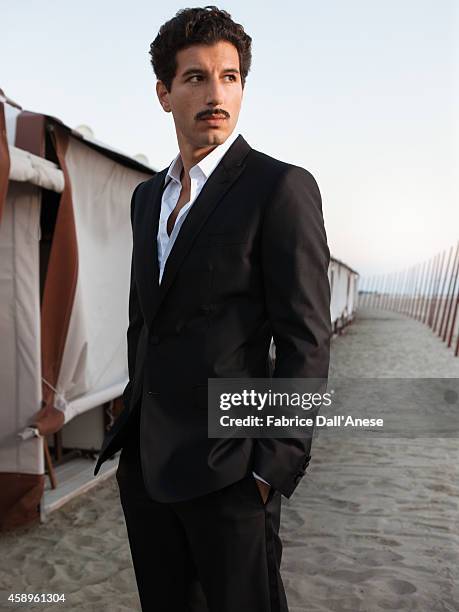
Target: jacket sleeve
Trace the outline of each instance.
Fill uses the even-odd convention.
[[[330,309],[330,287],[328,277],[330,254],[323,220],[321,195],[315,179],[308,171],[296,166],[289,166],[282,176],[267,206],[262,231],[262,262],[266,307],[269,318],[276,350],[273,378],[328,378],[331,330]],[[289,498],[304,474],[310,459],[311,438],[258,438],[255,444],[253,469],[284,495]]]
[[[140,333],[144,323],[143,315],[140,307],[137,289],[134,266],[134,250],[135,246],[133,243],[133,248],[131,260],[130,286],[129,299],[129,323],[127,333],[128,371],[129,379],[128,383],[123,392],[123,404],[126,409],[129,408],[134,382],[137,349]],[[134,224],[135,200],[137,191],[140,186],[140,183],[135,189],[132,195],[131,202],[131,225],[133,230]]]

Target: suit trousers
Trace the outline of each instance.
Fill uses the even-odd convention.
[[[189,500],[170,503],[157,502],[150,498],[144,486],[139,448],[139,419],[135,418],[131,424],[120,458],[116,474],[141,605],[142,612],[288,612],[287,602],[280,572],[282,545],[279,535],[281,507],[281,493],[271,488],[265,504],[251,471],[244,478],[216,491]]]

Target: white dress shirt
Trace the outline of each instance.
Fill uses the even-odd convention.
[[[205,183],[238,135],[234,131],[224,143],[216,147],[198,163],[191,168],[189,173],[191,183],[190,200],[180,209],[170,236],[167,233],[167,222],[178,201],[182,186],[180,177],[183,167],[180,152],[169,167],[165,180],[166,187],[163,193],[160,214],[157,241],[159,272],[159,282],[161,282],[166,261],[184,221],[192,205],[198,196]]]
[[[229,148],[239,135],[234,131],[223,144],[217,146],[199,162],[191,168],[189,173],[191,182],[190,199],[180,210],[178,214],[170,236],[167,232],[167,222],[178,201],[182,187],[180,176],[183,168],[180,152],[170,165],[165,180],[166,186],[163,192],[161,205],[157,238],[157,251],[159,270],[159,284],[161,282],[166,262],[188,212],[204,186],[207,180],[219,163]],[[270,485],[260,476],[253,472],[254,477]]]

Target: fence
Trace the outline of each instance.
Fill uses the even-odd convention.
[[[459,241],[456,246],[435,255],[430,259],[399,272],[389,274],[363,278],[359,289],[358,300],[358,306],[389,310],[400,313],[415,319],[426,325],[446,343],[448,348],[452,348],[456,357],[459,353],[459,322],[458,318],[459,302]]]

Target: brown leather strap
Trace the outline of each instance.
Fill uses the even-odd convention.
[[[41,318],[42,354],[42,374],[46,381],[56,388],[58,379],[73,306],[78,274],[78,254],[77,241],[73,208],[71,184],[65,158],[69,142],[69,133],[59,125],[53,125],[52,137],[60,167],[63,171],[65,182],[64,190],[61,196],[54,232],[43,294]],[[53,405],[54,391],[47,385],[43,383],[43,399],[47,408]],[[60,411],[56,412],[56,419],[61,415]]]
[[[16,129],[15,146],[40,157],[45,157],[45,115],[34,113],[27,111],[23,111],[17,116],[16,123]]]
[[[10,168],[10,159],[7,139],[5,118],[4,109],[4,104],[0,102],[0,224],[1,222],[4,205],[8,189],[9,174]]]

